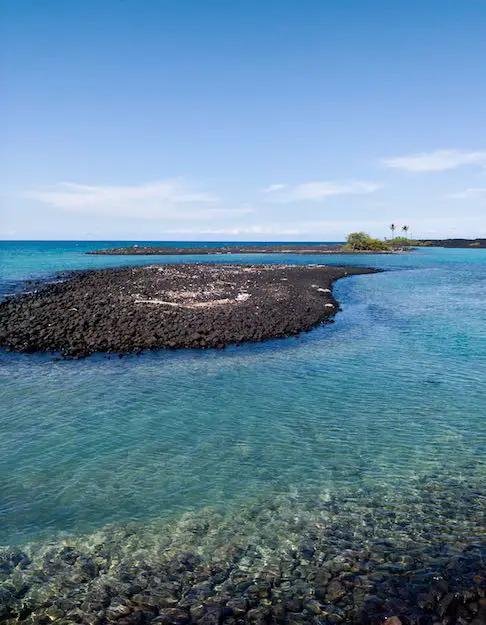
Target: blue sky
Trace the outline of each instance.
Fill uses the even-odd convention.
[[[348,231],[362,229],[386,237],[388,223],[408,224],[416,237],[486,236],[486,1],[478,0],[145,0],[2,0],[0,47],[2,91],[1,108],[0,186],[2,214],[0,238],[80,239],[341,240]]]

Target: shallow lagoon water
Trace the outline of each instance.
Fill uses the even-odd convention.
[[[340,280],[334,291],[343,308],[334,322],[299,337],[217,351],[157,352],[119,359],[96,356],[80,361],[56,361],[45,355],[0,354],[1,413],[0,418],[0,544],[21,543],[58,534],[91,532],[107,524],[178,517],[182,512],[210,506],[223,511],[265,496],[329,492],[350,487],[406,488],[410,479],[422,476],[467,479],[472,475],[479,486],[486,484],[486,250],[424,250],[400,256],[326,257],[232,257],[230,262],[356,263],[392,269],[384,273]],[[83,250],[100,244],[6,243],[4,249],[2,285],[5,292],[17,288],[23,278],[52,275],[53,270],[127,264],[127,258],[84,256]],[[157,257],[130,259],[138,264],[159,262]],[[171,257],[160,262],[188,262],[194,258]]]
[[[50,355],[0,353],[0,544],[11,546],[0,551],[0,618],[7,622],[118,623],[313,623],[317,625],[353,622],[374,625],[397,613],[405,624],[480,623],[486,589],[486,425],[486,250],[423,250],[395,256],[231,256],[231,262],[360,264],[384,268],[386,272],[338,280],[334,292],[342,307],[334,322],[297,337],[220,350],[156,352],[121,358],[99,354],[83,360],[60,360]],[[57,270],[163,262],[227,262],[228,256],[123,258],[84,255],[100,243],[2,243],[0,290],[3,296],[23,290],[25,279],[52,278]]]

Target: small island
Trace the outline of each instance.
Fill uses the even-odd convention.
[[[221,348],[228,345],[296,335],[330,320],[339,308],[331,292],[333,282],[342,277],[377,272],[375,269],[356,267],[265,265],[164,264],[138,267],[81,271],[66,276],[60,281],[43,285],[31,292],[11,297],[0,303],[0,345],[8,350],[24,352],[59,352],[62,356],[81,357],[97,352],[126,353],[165,348]]]
[[[355,232],[348,235],[346,244],[294,244],[234,245],[189,247],[147,246],[135,244],[130,246],[95,250],[86,253],[90,255],[119,255],[128,256],[159,255],[164,256],[171,255],[191,255],[272,254],[328,255],[329,254],[390,254],[408,251],[414,246],[415,242],[403,237],[396,237],[389,240],[376,239],[363,232]]]

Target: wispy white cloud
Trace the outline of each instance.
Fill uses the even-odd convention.
[[[449,170],[468,165],[475,165],[486,166],[486,151],[468,151],[456,149],[446,149],[407,155],[385,159],[381,162],[385,166],[411,172],[434,172]]]
[[[273,184],[263,190],[267,197],[267,201],[278,202],[286,202],[309,201],[315,202],[322,201],[332,196],[368,194],[377,191],[382,186],[373,181],[350,180],[348,181],[317,181],[304,183],[293,186],[278,184]]]
[[[210,194],[193,190],[181,178],[131,186],[96,186],[67,182],[58,183],[46,189],[25,192],[25,197],[64,211],[121,217],[152,219],[209,219],[222,216],[254,212],[250,206],[230,209],[221,206],[219,198]]]
[[[259,223],[237,224],[233,226],[207,227],[203,225],[179,228],[163,229],[161,235],[193,238],[198,237],[212,237],[225,236],[238,238],[245,237],[252,239],[278,240],[282,238],[289,240],[326,241],[343,241],[349,232],[364,230],[374,236],[389,236],[388,222],[382,220],[356,219],[351,219],[331,220],[305,220],[271,221]],[[471,236],[479,237],[486,236],[486,224],[481,218],[466,215],[462,219],[459,226],[456,217],[416,218],[411,223],[408,219],[398,219],[397,223],[410,223],[412,230],[412,235],[417,238],[444,238],[450,236]]]
[[[188,228],[164,230],[164,234],[177,235],[190,235],[213,236],[223,235],[234,236],[247,235],[289,236],[301,234],[302,230],[294,226],[287,226],[284,224],[273,223],[275,224],[257,224],[243,225],[232,227],[207,228],[203,227],[197,228]]]
[[[463,191],[455,193],[449,195],[448,198],[453,199],[469,199],[486,198],[486,188],[468,188]]]
[[[279,183],[277,184],[272,184],[262,190],[264,194],[265,193],[270,193],[284,189],[287,185]]]
[[[342,233],[360,229],[365,226],[372,231],[378,227],[383,227],[382,221],[369,221],[365,222],[352,220],[291,220],[287,221],[270,221],[261,223],[245,224],[227,227],[207,228],[203,226],[177,228],[168,230],[164,230],[164,234],[179,235],[231,235],[236,236],[240,235],[285,236],[306,236],[309,240],[317,235],[331,240],[338,232],[342,239]]]

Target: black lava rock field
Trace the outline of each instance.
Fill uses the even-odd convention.
[[[0,345],[8,350],[24,352],[45,351],[80,357],[96,352],[125,353],[164,348],[220,348],[229,345],[295,335],[329,320],[339,307],[331,292],[332,282],[345,276],[376,272],[369,268],[314,266],[253,265],[167,264],[125,268],[94,270],[77,272],[27,293],[10,297],[0,304]]]

